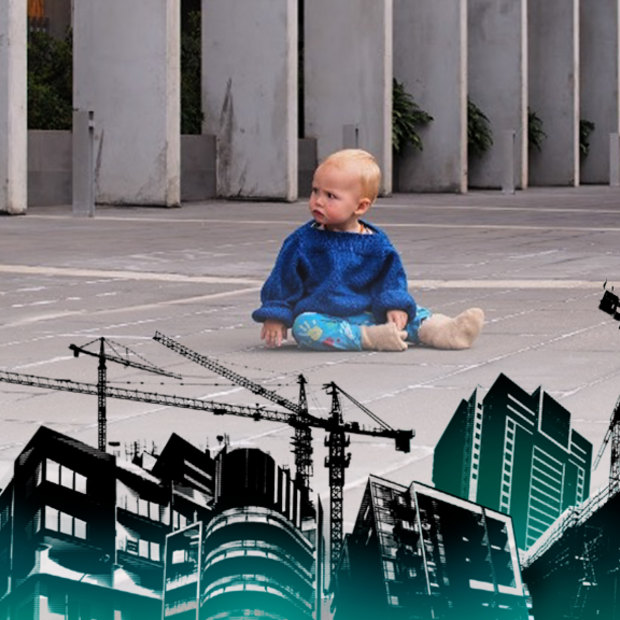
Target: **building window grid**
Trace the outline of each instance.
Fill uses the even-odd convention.
[[[156,522],[160,522],[166,525],[170,525],[170,506],[164,505],[148,500],[139,497],[136,491],[128,487],[120,482],[117,491],[117,506],[131,512]]]
[[[160,544],[156,542],[136,537],[127,536],[124,540],[119,540],[119,544],[117,548],[130,554],[149,559],[158,562],[161,560],[160,549]]]
[[[83,520],[48,505],[43,508],[44,527],[51,531],[55,531],[72,536],[76,538],[87,539],[87,523]],[[37,516],[33,522],[37,522]]]
[[[47,457],[45,460],[45,481],[62,486],[84,494],[87,492],[87,478],[78,472]],[[38,466],[36,474],[37,485],[42,482],[42,476],[40,466]]]
[[[504,457],[502,460],[502,485],[500,497],[500,511],[505,513],[509,512],[511,497],[513,469],[512,465],[514,454],[514,444],[515,424],[513,420],[507,419],[504,431]]]
[[[534,446],[532,456],[531,489],[526,522],[526,537],[527,545],[533,544],[551,524],[560,513],[563,502],[565,468],[563,463],[557,459],[543,452],[538,446]],[[536,492],[546,494],[558,502],[558,509],[551,514],[544,512],[532,505],[532,500],[537,501],[533,493]],[[535,483],[541,484],[555,492],[554,496],[549,494],[539,486],[535,487]],[[539,476],[533,475],[535,471],[555,483],[555,486],[544,480]],[[548,470],[556,473],[555,477],[537,465],[542,465]],[[541,518],[532,513],[542,514],[545,518]],[[542,524],[542,528],[538,527],[536,523]],[[543,454],[546,458],[541,458]]]
[[[561,502],[561,489],[558,489],[558,486],[554,486],[550,484],[545,480],[536,475],[532,474],[531,479],[531,488],[541,494],[544,494],[556,501]],[[562,482],[558,479],[557,483],[558,485]]]
[[[541,511],[542,512],[546,510],[547,514],[552,514],[558,516],[560,512],[560,508],[559,504],[552,505],[537,497],[532,496],[531,500],[533,507]]]
[[[577,482],[576,497],[576,501],[579,502],[583,501],[584,497],[584,493],[585,475],[584,471],[581,467],[577,467]]]
[[[480,441],[482,425],[482,408],[481,403],[476,403],[476,410],[474,416],[474,424],[476,432],[474,433],[472,445],[471,465],[470,476],[470,499],[474,500],[477,494],[478,482],[478,474],[480,454]]]
[[[530,490],[530,497],[534,500],[538,502],[544,503],[550,506],[555,510],[559,511],[561,506],[561,496],[557,495],[555,496],[545,492],[545,490],[537,487],[532,483]],[[532,481],[535,482],[535,479]]]
[[[546,459],[544,459],[537,455],[537,448],[535,448],[532,462],[534,467],[552,479],[555,480],[562,477],[563,473],[563,465],[559,462],[557,466]]]

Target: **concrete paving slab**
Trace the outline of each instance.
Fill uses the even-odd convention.
[[[294,401],[300,372],[309,380],[309,402],[315,415],[328,415],[330,402],[322,386],[333,380],[392,426],[416,429],[412,452],[405,455],[380,438],[351,437],[352,458],[345,493],[345,527],[351,526],[368,473],[382,474],[399,482],[431,481],[433,448],[460,401],[478,387],[484,394],[502,371],[529,392],[541,386],[571,412],[574,428],[599,448],[620,388],[620,333],[617,322],[597,309],[605,279],[620,285],[620,191],[616,187],[530,189],[509,196],[496,192],[474,192],[464,195],[397,195],[379,200],[369,218],[387,231],[402,255],[418,303],[452,315],[473,304],[484,308],[488,319],[482,337],[470,351],[453,352],[411,347],[406,353],[302,353],[290,342],[277,351],[264,349],[250,314],[284,237],[309,218],[305,204],[214,201],[184,204],[179,210],[98,207],[94,219],[72,218],[70,206],[31,208],[25,216],[0,218],[0,369],[95,383],[96,359],[73,356],[68,344],[82,345],[103,336],[129,347],[151,362],[185,377],[179,381],[109,365],[110,385],[246,405],[258,402],[259,398],[162,347],[151,339],[156,329]],[[163,444],[173,430],[202,447],[217,447],[217,435],[227,433],[233,445],[254,445],[270,451],[279,462],[293,468],[289,426],[143,403],[108,399],[108,437],[119,441]],[[0,383],[0,476],[42,423],[96,446],[96,397]],[[327,497],[327,473],[323,465],[323,433],[315,429],[315,491]],[[593,475],[593,488],[604,484],[608,471],[608,454]],[[352,406],[344,405],[346,419],[374,424]]]

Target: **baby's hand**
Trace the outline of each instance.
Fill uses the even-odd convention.
[[[394,323],[399,330],[404,330],[407,324],[408,320],[408,315],[405,311],[399,310],[389,310],[386,314],[388,323]]]
[[[280,347],[282,343],[287,337],[287,328],[282,322],[275,320],[266,320],[263,324],[261,331],[261,339],[265,340],[266,345],[271,348]]]

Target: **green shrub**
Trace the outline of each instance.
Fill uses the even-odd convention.
[[[540,152],[542,149],[542,144],[547,135],[542,128],[543,126],[543,122],[537,114],[528,107],[528,149],[535,149]]]
[[[406,144],[410,144],[419,150],[423,150],[423,143],[416,130],[417,127],[425,125],[434,119],[432,116],[418,106],[411,95],[406,91],[403,84],[394,79],[393,81],[392,134],[392,143],[393,149],[396,154],[400,153]]]
[[[590,134],[594,131],[595,127],[595,123],[591,121],[585,119],[581,119],[579,123],[579,141],[580,155],[584,158],[588,156],[590,147],[589,138]]]
[[[200,134],[202,130],[203,115],[202,110],[201,85],[201,11],[193,11],[188,14],[187,22],[181,33],[181,134]]]
[[[28,125],[30,129],[47,129],[66,130],[72,128],[72,33],[69,31],[63,40],[59,40],[44,32],[35,31],[28,34],[28,72],[27,76],[28,92]]]
[[[486,152],[493,144],[493,139],[491,127],[489,119],[482,111],[472,100],[468,98],[467,116],[468,150],[469,155],[480,156]]]

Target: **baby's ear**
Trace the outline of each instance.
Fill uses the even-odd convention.
[[[368,198],[361,198],[358,203],[358,206],[356,212],[357,215],[362,215],[366,213],[372,205],[372,201]]]

